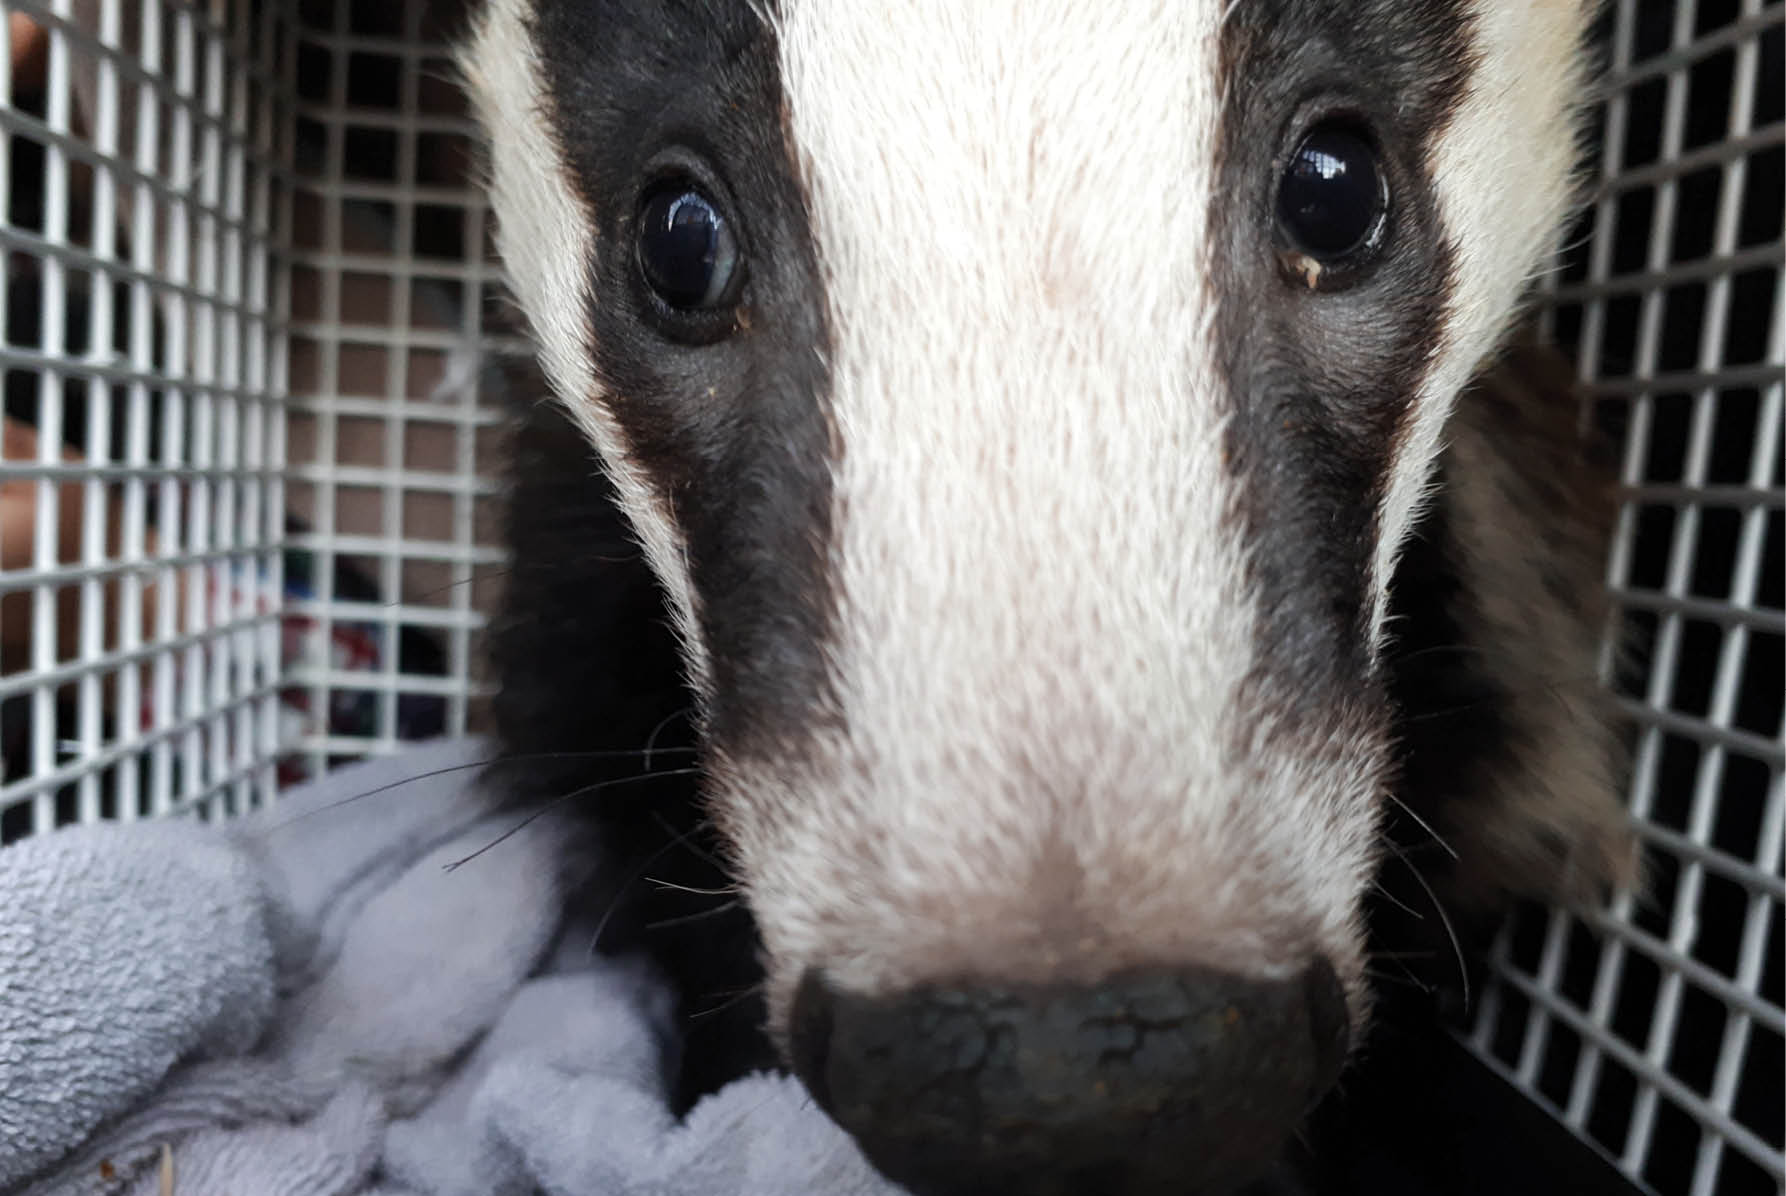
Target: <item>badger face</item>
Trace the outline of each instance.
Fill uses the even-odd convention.
[[[1500,338],[1566,204],[1583,5],[1573,0],[1025,0],[868,4],[853,0],[488,0],[464,62],[490,145],[501,245],[557,395],[601,455],[670,601],[702,711],[712,806],[764,939],[773,1030],[816,1095],[888,1171],[926,1190],[1053,1191],[1043,1174],[1125,1190],[1244,1176],[1331,1080],[1366,1017],[1360,914],[1385,797],[1388,717],[1378,667],[1390,570],[1428,481],[1452,399]]]

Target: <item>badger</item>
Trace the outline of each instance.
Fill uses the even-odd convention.
[[[1583,902],[1633,879],[1613,717],[1593,685],[1602,635],[1599,566],[1610,491],[1583,443],[1569,389],[1522,336],[1520,318],[1575,197],[1591,4],[1557,0],[483,0],[460,50],[464,79],[489,143],[488,184],[501,252],[552,398],[519,411],[513,449],[507,589],[492,629],[505,792],[585,805],[613,857],[608,943],[643,943],[686,994],[681,1102],[754,1067],[787,1066],[885,1174],[917,1193],[1228,1193],[1261,1176],[1366,1040],[1373,1012],[1371,899],[1402,862],[1460,918],[1524,897]]]

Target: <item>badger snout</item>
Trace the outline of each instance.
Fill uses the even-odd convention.
[[[1199,968],[1131,972],[1085,986],[935,986],[885,997],[838,992],[816,971],[807,971],[794,999],[790,1031],[792,1063],[821,1106],[854,1137],[877,1169],[922,1196],[1000,1193],[1021,1196],[1095,1192],[1118,1196],[1227,1192],[1267,1172],[1312,1104],[1330,1089],[1348,1052],[1349,1024],[1345,995],[1332,965],[1320,959],[1288,979],[1252,979]]]

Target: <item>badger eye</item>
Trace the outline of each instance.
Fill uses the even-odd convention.
[[[1342,124],[1330,123],[1318,126],[1298,144],[1278,188],[1278,220],[1293,248],[1323,264],[1338,262],[1374,244],[1380,235],[1387,206],[1387,191],[1375,148],[1362,134]]]
[[[642,274],[653,291],[670,307],[689,311],[721,307],[729,300],[738,265],[738,249],[732,232],[718,205],[687,179],[667,181],[648,190],[641,199],[637,236],[637,256]]]

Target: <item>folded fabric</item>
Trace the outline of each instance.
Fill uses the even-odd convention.
[[[346,1196],[559,1194],[578,1196],[898,1196],[790,1077],[755,1075],[714,1094],[679,1122],[667,1106],[673,996],[645,961],[593,952],[593,912],[567,908],[567,892],[592,855],[568,819],[494,814],[478,783],[487,744],[465,740],[439,743],[328,775],[253,817],[220,826],[184,821],[75,827],[0,849],[0,1191],[28,1196],[123,1192],[188,1196]]]

